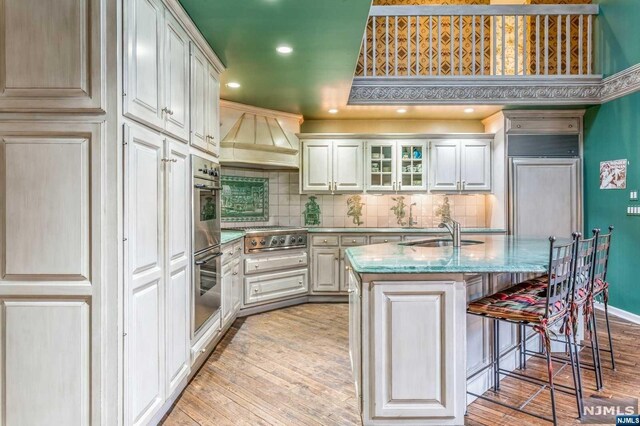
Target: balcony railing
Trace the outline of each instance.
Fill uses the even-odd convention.
[[[487,78],[496,77],[520,80],[524,77],[555,78],[559,76],[573,80],[593,78],[593,18],[599,11],[598,5],[543,5],[497,6],[372,6],[363,40],[355,77],[370,79],[404,79]]]

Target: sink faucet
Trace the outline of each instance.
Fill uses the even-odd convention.
[[[409,215],[408,226],[410,227],[414,227],[412,226],[417,225],[417,221],[416,221],[414,216],[413,215],[413,207],[417,205],[416,204],[415,202],[411,204],[409,210]]]
[[[458,248],[461,246],[461,230],[460,223],[452,219],[448,219],[450,223],[446,222],[440,223],[438,227],[441,228],[446,228],[452,236],[453,243],[453,247]]]

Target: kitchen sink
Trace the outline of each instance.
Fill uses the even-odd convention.
[[[449,247],[453,246],[453,240],[447,239],[432,239],[428,240],[423,240],[400,243],[400,245],[408,246],[429,247]],[[467,246],[481,244],[485,243],[481,241],[467,240],[461,240],[461,246]]]

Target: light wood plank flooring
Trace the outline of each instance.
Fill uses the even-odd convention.
[[[237,320],[163,422],[168,425],[359,425],[348,355],[348,307],[344,304],[306,304]],[[640,397],[639,363],[640,343],[640,327],[613,317],[613,326],[618,367],[616,372],[605,368],[605,390],[598,395],[607,397]],[[467,424],[493,426],[520,424],[545,425],[550,424],[484,401],[477,401],[468,407]],[[512,379],[504,379],[502,383],[501,399],[512,402],[522,402],[536,392],[538,388]],[[574,397],[560,393],[557,399],[561,425],[578,424]],[[535,398],[528,408],[549,414],[548,393],[545,389]],[[546,367],[541,361],[529,361],[527,373],[546,377]],[[595,394],[593,373],[584,371],[585,397]],[[557,381],[567,384],[571,382],[571,369],[558,367]],[[606,336],[601,325],[601,342],[605,342]],[[587,350],[583,359],[589,360]],[[604,324],[601,315],[599,324]]]

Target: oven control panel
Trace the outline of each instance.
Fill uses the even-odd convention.
[[[292,234],[270,235],[251,235],[245,237],[245,253],[251,253],[299,248],[307,248],[307,233],[290,233]]]

